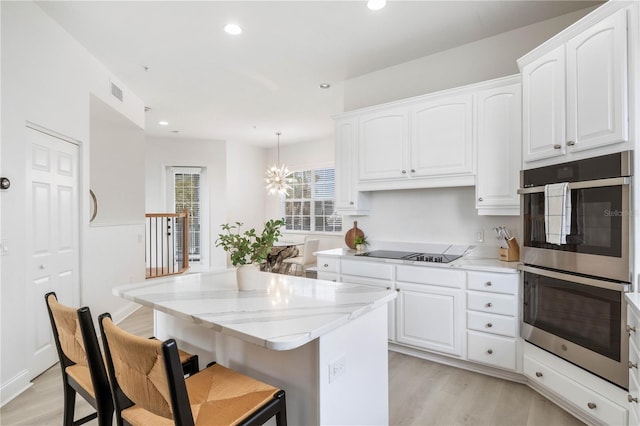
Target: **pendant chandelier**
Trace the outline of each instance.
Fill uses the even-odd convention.
[[[270,196],[271,195],[286,195],[289,190],[292,190],[292,186],[290,185],[292,172],[289,171],[284,164],[280,164],[280,137],[281,133],[277,132],[276,134],[278,138],[277,153],[277,163],[266,170],[266,181],[267,183],[266,188]]]

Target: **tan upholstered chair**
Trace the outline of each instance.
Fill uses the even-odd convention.
[[[281,390],[219,365],[215,364],[185,379],[180,369],[177,345],[173,338],[164,342],[145,339],[128,333],[114,324],[109,314],[103,314],[99,318],[104,350],[113,393],[115,398],[117,424],[144,425],[154,425],[175,424],[179,426],[204,425],[246,425],[262,424],[275,415],[278,426],[286,426],[285,392]]]
[[[99,426],[112,426],[113,404],[109,385],[97,338],[89,309],[85,307],[78,310],[58,303],[55,292],[44,295],[61,366],[64,391],[63,426],[81,425],[97,417]],[[97,411],[74,422],[74,411],[76,394],[80,394]]]
[[[285,264],[289,264],[289,268],[286,272],[291,272],[291,267],[295,265],[295,270],[296,276],[300,271],[300,275],[305,275],[306,268],[311,266],[315,266],[316,262],[316,257],[314,254],[318,249],[319,243],[319,239],[306,239],[303,247],[303,251],[302,255],[290,258],[284,259],[283,262]]]

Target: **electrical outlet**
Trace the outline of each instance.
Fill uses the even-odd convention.
[[[345,374],[346,370],[346,358],[344,355],[335,361],[329,364],[329,383],[331,383],[341,376]]]
[[[475,242],[481,243],[484,242],[484,230],[482,229],[480,229],[475,232]]]

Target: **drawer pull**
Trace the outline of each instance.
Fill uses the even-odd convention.
[[[567,141],[566,145],[569,146],[573,146],[575,145],[575,141],[574,141],[568,140],[570,141]]]
[[[559,144],[554,144],[553,147],[553,149],[560,149],[563,147]]]
[[[491,302],[489,302],[485,304],[485,307],[490,308],[493,306]]]
[[[589,409],[593,409],[592,410],[596,408],[597,407],[595,403],[589,402],[587,405]]]
[[[628,363],[628,368],[630,369],[634,368],[638,368],[638,367],[637,363],[634,363],[630,361]]]
[[[487,352],[487,354],[491,355],[492,353],[493,355],[493,350],[492,349],[488,349]]]
[[[492,323],[487,323],[486,326],[487,328],[491,328],[492,327]]]
[[[492,285],[491,281],[487,281],[485,284],[486,287],[490,287]]]
[[[638,403],[638,398],[634,398],[632,395],[628,395],[627,399],[629,403],[636,402],[634,403]]]
[[[324,268],[325,266],[325,268],[329,266],[326,262],[323,266]]]
[[[537,378],[543,377],[543,373],[541,372],[536,372],[535,374]]]
[[[634,326],[627,325],[626,328],[626,330],[628,333],[633,332],[635,333],[636,331],[636,327]]]

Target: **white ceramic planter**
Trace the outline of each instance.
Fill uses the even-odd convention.
[[[248,264],[246,265],[241,265],[237,268],[236,273],[238,289],[241,291],[248,291],[257,289],[258,283],[257,277],[259,270],[259,265],[255,264]]]

